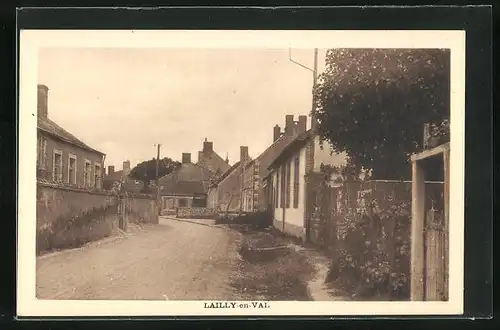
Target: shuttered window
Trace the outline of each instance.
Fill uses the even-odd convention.
[[[286,191],[285,202],[286,208],[290,208],[291,184],[291,161],[289,161],[286,165]]]
[[[58,150],[54,150],[53,157],[53,181],[58,182],[62,182],[63,180],[63,175],[62,152]]]
[[[299,200],[299,196],[300,176],[300,158],[297,154],[294,159],[294,172],[293,193],[293,206],[294,208],[298,208]]]
[[[42,169],[46,169],[46,149],[47,141],[45,137],[40,135],[38,135],[37,140],[37,166]]]
[[[283,208],[285,207],[285,203],[286,187],[286,170],[285,166],[281,166],[280,172],[281,174],[280,182],[281,180],[280,191],[280,207]]]

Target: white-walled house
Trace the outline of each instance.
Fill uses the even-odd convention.
[[[331,148],[326,142],[321,147],[320,138],[312,130],[308,130],[291,141],[269,166],[270,174],[266,177],[270,199],[269,203],[272,208],[274,227],[287,234],[307,240],[309,236],[308,219],[313,206],[313,200],[307,196],[311,195],[311,189],[315,189],[313,185],[308,185],[307,176],[312,173],[320,173],[321,165],[341,166],[347,162],[344,154],[331,154]]]

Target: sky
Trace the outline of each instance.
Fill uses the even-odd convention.
[[[289,49],[217,49],[71,48],[40,48],[38,62],[38,83],[48,85],[48,117],[92,147],[106,153],[106,166],[113,165],[120,170],[124,160],[130,160],[132,166],[142,161],[156,157],[156,143],[162,144],[160,158],[167,157],[180,161],[182,152],[192,152],[192,160],[197,162],[197,155],[205,138],[213,142],[215,151],[224,158],[228,155],[231,165],[239,160],[239,146],[249,146],[249,153],[252,158],[256,157],[272,143],[273,126],[277,124],[283,128],[286,114],[307,115],[311,109],[312,73],[289,61]],[[292,49],[291,53],[294,60],[313,68],[313,49]],[[324,70],[325,50],[319,49],[318,68],[320,73]]]

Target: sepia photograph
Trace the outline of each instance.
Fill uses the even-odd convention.
[[[20,162],[20,193],[18,229],[18,309],[28,315],[270,315],[459,314],[463,308],[463,234],[465,55],[465,33],[456,31],[36,31],[21,31],[19,124]]]

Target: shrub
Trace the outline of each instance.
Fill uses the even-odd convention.
[[[336,259],[329,273],[328,280],[337,282],[343,286],[345,290],[353,292],[360,297],[387,296],[398,299],[407,299],[409,295],[409,277],[410,268],[409,261],[410,245],[408,204],[403,202],[392,207],[382,215],[374,215],[370,217],[365,214],[350,212],[346,215],[344,231],[339,238],[339,243]],[[384,225],[392,222],[395,222],[394,233],[387,233],[389,226]],[[388,240],[389,234],[394,239]]]

